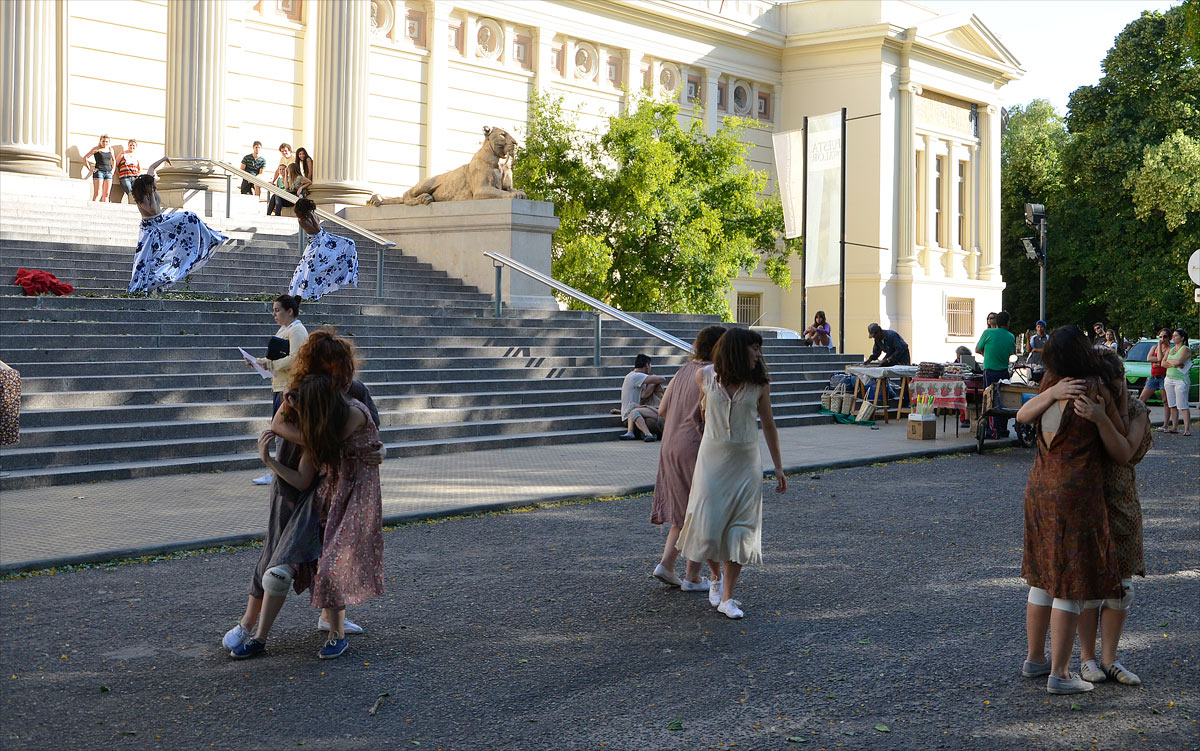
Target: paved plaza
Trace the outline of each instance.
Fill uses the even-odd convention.
[[[385,533],[388,593],[349,612],[366,629],[340,661],[319,662],[315,613],[301,596],[286,604],[263,658],[234,663],[217,644],[241,611],[257,548],[0,582],[5,686],[2,736],[4,749],[130,748],[485,749],[1188,749],[1200,747],[1198,478],[1200,439],[1161,435],[1138,470],[1145,516],[1147,579],[1139,580],[1121,657],[1146,683],[1139,689],[1101,683],[1092,694],[1050,697],[1042,680],[1023,680],[1025,589],[1020,580],[1022,493],[1033,452],[1018,448],[798,474],[782,498],[765,486],[764,565],[748,567],[738,594],[747,617],[737,622],[718,615],[702,596],[666,589],[649,576],[662,548],[662,531],[648,523],[648,496],[402,526]],[[629,446],[619,470],[631,473],[631,458],[651,447]],[[813,460],[833,453],[813,442]]]
[[[26,566],[30,563],[105,559],[121,555],[250,539],[263,535],[269,508],[269,489],[250,484],[263,470],[183,475],[5,492],[0,508],[0,570]],[[621,496],[651,490],[657,473],[658,445],[614,440],[620,429],[614,428],[611,442],[493,450],[385,460],[381,474],[385,520],[392,522],[437,515],[502,509],[570,499]],[[964,429],[956,439],[952,421],[934,441],[907,441],[904,424],[894,421],[875,430],[860,426],[827,425],[780,429],[784,462],[789,471],[856,464],[940,452],[958,452],[975,444]],[[763,443],[764,468],[771,469],[769,455]]]

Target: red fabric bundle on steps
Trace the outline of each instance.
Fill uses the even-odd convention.
[[[74,291],[74,287],[70,284],[59,280],[54,274],[41,270],[31,270],[19,267],[14,284],[23,287],[26,296],[32,296],[47,293],[52,293],[58,295],[68,295]]]

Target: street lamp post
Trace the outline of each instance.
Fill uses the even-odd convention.
[[[1025,221],[1028,226],[1037,228],[1038,234],[1037,238],[1021,238],[1027,257],[1038,264],[1040,269],[1039,292],[1039,320],[1046,320],[1046,267],[1047,263],[1048,223],[1044,205],[1027,203],[1024,205],[1025,215]]]

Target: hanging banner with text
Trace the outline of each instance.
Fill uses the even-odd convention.
[[[805,286],[810,287],[840,283],[840,247],[842,192],[843,179],[842,170],[842,111],[808,118],[806,166],[807,186],[805,225]]]
[[[801,225],[803,213],[803,131],[795,130],[772,134],[773,151],[777,177],[785,224],[784,238],[791,239],[801,236],[803,229]]]

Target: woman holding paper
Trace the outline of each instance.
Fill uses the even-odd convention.
[[[279,328],[274,337],[287,340],[289,347],[286,355],[277,359],[257,358],[257,364],[272,373],[273,408],[272,417],[280,408],[283,393],[288,386],[295,355],[308,338],[308,332],[298,318],[300,303],[300,298],[285,294],[277,297],[272,306],[272,314]],[[272,482],[271,472],[253,480],[254,484],[267,485]]]

